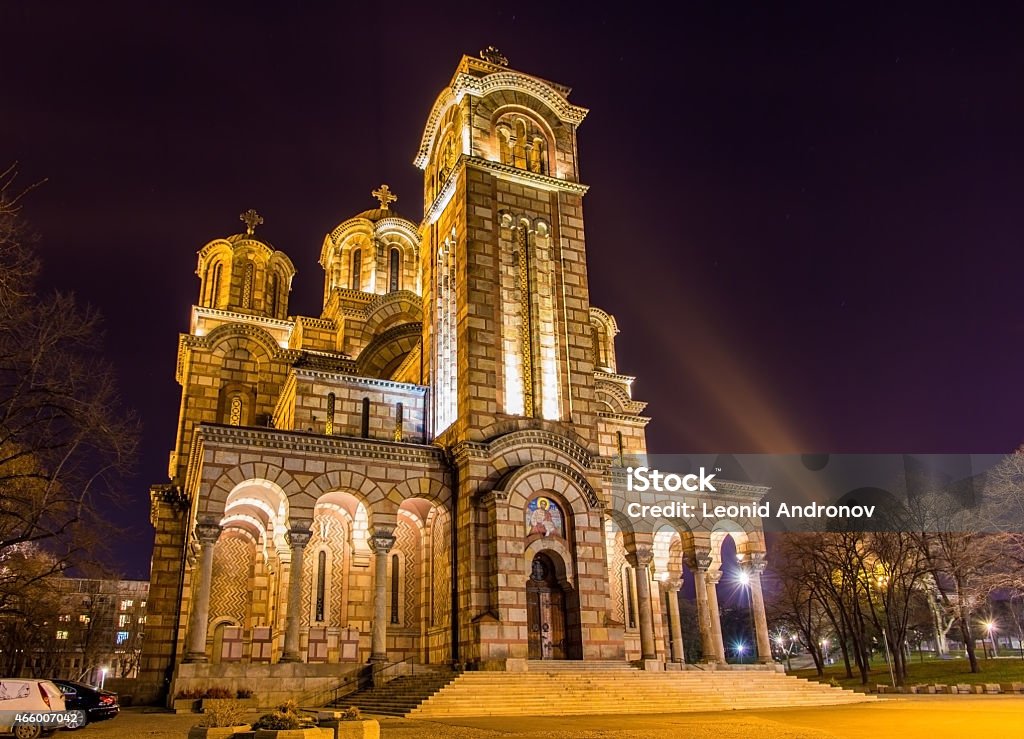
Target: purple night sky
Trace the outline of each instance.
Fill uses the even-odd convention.
[[[219,9],[168,2],[52,3],[22,1],[0,5],[0,166],[18,160],[23,183],[49,178],[28,200],[25,213],[40,236],[46,286],[72,290],[106,315],[106,346],[120,373],[125,401],[142,416],[144,435],[129,507],[117,516],[130,530],[118,552],[125,574],[146,577],[149,565],[148,485],[165,481],[180,397],[173,375],[177,339],[198,293],[195,252],[209,240],[240,231],[239,212],[254,207],[267,219],[258,234],[290,256],[298,269],[290,312],[318,316],[323,283],[318,257],[324,233],[354,213],[375,205],[369,191],[386,181],[398,195],[397,211],[417,222],[423,185],[412,161],[429,108],[461,56],[495,44],[515,68],[573,86],[571,100],[592,110],[580,131],[592,302],[617,316],[619,371],[637,375],[635,398],[650,402],[649,447],[653,452],[1005,452],[1024,441],[1024,305],[1024,207],[1024,53],[1021,10],[906,8],[869,4],[841,11],[818,4],[751,8],[741,3],[686,3],[667,15],[559,3],[443,6],[436,4],[285,4],[219,3]]]

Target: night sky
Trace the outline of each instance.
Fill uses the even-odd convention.
[[[148,485],[165,481],[181,392],[173,377],[177,339],[198,293],[195,253],[209,240],[241,231],[238,213],[252,206],[267,219],[257,234],[288,254],[298,268],[289,312],[318,316],[323,292],[318,254],[325,232],[375,202],[369,192],[385,181],[398,195],[397,211],[416,222],[422,214],[422,181],[412,162],[429,109],[462,55],[495,44],[517,69],[573,86],[570,100],[592,110],[579,132],[592,301],[619,320],[619,371],[637,376],[633,397],[650,402],[649,446],[654,452],[1003,452],[1024,441],[1024,309],[1020,302],[1024,259],[1024,46],[1019,42],[1024,13],[965,6],[960,11],[858,5],[842,11],[813,4],[768,9],[735,2],[680,5],[668,16],[644,4],[473,3],[448,7],[435,3],[277,4],[219,3],[219,9],[165,2],[55,3],[9,0],[0,5],[0,166],[18,160],[23,183],[49,179],[28,198],[25,213],[40,236],[45,285],[73,291],[105,315],[106,346],[120,373],[125,402],[142,416],[144,435],[129,508],[116,514],[129,529],[117,565],[126,575],[147,577],[152,533],[148,523]]]

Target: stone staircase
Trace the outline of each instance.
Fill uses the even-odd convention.
[[[355,705],[365,712],[419,718],[524,715],[575,715],[667,713],[833,705],[872,701],[874,697],[770,671],[742,670],[644,672],[622,662],[530,661],[528,672],[490,672],[440,673],[400,677],[379,688],[368,689],[339,702],[343,705]]]
[[[379,687],[366,689],[337,701],[337,706],[358,706],[363,712],[382,715],[404,716],[457,677],[455,672],[442,670],[436,670],[425,674],[400,676]]]

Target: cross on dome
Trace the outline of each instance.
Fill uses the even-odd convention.
[[[500,66],[508,66],[508,60],[497,48],[490,44],[486,49],[480,51],[479,54],[480,58],[492,64]]]
[[[255,227],[264,223],[264,219],[254,209],[250,209],[239,215],[240,220],[246,224],[247,229],[246,234],[251,237],[254,233]]]
[[[398,198],[392,194],[387,184],[382,184],[381,187],[371,192],[371,195],[379,200],[381,209],[388,210],[390,202],[396,202]]]

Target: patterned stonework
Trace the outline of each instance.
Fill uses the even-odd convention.
[[[254,559],[254,545],[243,535],[227,532],[217,543],[214,548],[213,577],[210,599],[210,614],[215,617],[226,617],[231,619],[235,625],[246,626],[246,622],[249,599],[250,577]]]

